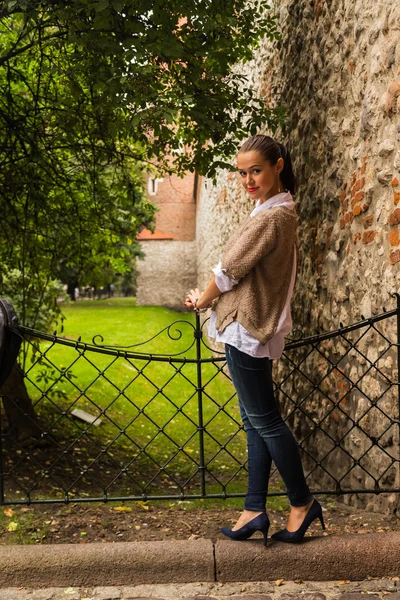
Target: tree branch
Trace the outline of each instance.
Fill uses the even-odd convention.
[[[28,44],[18,49],[14,49],[10,50],[7,54],[0,57],[0,67],[6,63],[17,56],[25,52],[31,48],[49,40],[65,37],[65,33],[59,32],[45,37],[40,40],[34,40]]]

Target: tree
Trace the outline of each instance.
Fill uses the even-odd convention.
[[[145,0],[7,0],[0,11],[0,17],[5,38],[0,58],[0,66],[13,65],[23,57],[40,62],[40,72],[57,85],[65,87],[70,95],[69,102],[62,108],[70,138],[82,135],[81,119],[75,122],[75,110],[69,119],[65,109],[80,107],[95,109],[100,127],[98,133],[108,152],[114,155],[118,140],[120,156],[126,153],[137,159],[147,158],[174,170],[196,170],[200,173],[214,174],[221,159],[231,156],[236,148],[235,142],[266,122],[274,129],[282,114],[280,109],[272,110],[259,98],[241,73],[231,66],[251,59],[262,38],[279,39],[276,20],[268,6],[260,10],[256,1],[230,0],[158,0],[150,4]],[[165,156],[171,154],[174,161],[165,161]],[[185,146],[186,153],[175,152]],[[139,144],[132,149],[132,142]]]
[[[249,60],[263,36],[278,38],[275,18],[255,9],[254,3],[235,0],[158,0],[150,4],[144,0],[5,0],[0,8],[0,205],[2,224],[0,239],[0,293],[10,295],[25,326],[48,328],[56,316],[57,279],[97,281],[107,269],[119,274],[129,270],[133,256],[141,252],[135,238],[140,226],[152,227],[155,207],[145,199],[142,177],[145,167],[179,173],[190,170],[211,175],[235,152],[237,141],[266,122],[273,129],[282,118],[282,109],[269,109],[232,65]],[[24,437],[20,421],[18,435]]]

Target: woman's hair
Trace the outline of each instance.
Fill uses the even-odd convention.
[[[275,141],[272,137],[264,135],[254,135],[247,139],[241,147],[239,152],[248,152],[254,150],[260,152],[264,159],[269,161],[271,165],[275,165],[280,157],[284,159],[284,167],[280,174],[280,178],[286,190],[289,190],[293,195],[297,189],[297,183],[293,171],[291,157],[289,151],[286,146]]]

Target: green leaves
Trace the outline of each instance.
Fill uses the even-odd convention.
[[[248,121],[267,123],[272,129],[281,122],[278,113],[257,102],[257,96],[250,86],[241,85],[241,74],[230,70],[234,64],[248,61],[264,36],[273,39],[279,38],[276,19],[267,5],[262,12],[255,1],[228,0],[223,3],[204,0],[156,0],[149,5],[146,0],[72,0],[68,3],[39,0],[29,7],[18,2],[21,11],[31,18],[35,14],[29,40],[40,48],[37,59],[47,46],[57,42],[59,56],[53,55],[54,66],[67,61],[74,74],[70,84],[72,99],[79,103],[83,100],[80,86],[95,91],[93,102],[100,103],[111,116],[113,108],[123,111],[127,120],[132,109],[134,128],[126,128],[122,118],[108,127],[111,137],[126,138],[125,130],[133,142],[138,142],[145,147],[144,155],[151,156],[166,167],[165,149],[177,147],[177,137],[188,147],[190,157],[189,168],[204,173],[213,171],[213,156],[229,157],[232,135],[235,131],[237,142],[255,127],[248,127]],[[204,153],[197,143],[198,139],[214,141],[213,152],[204,162]],[[13,46],[19,35],[17,30],[14,39],[3,53],[3,60],[12,61],[19,49]],[[175,160],[173,169],[182,169],[182,161]],[[223,118],[215,128],[214,123],[222,113]],[[21,34],[24,27],[21,21]]]
[[[21,292],[20,302],[23,318],[32,323],[44,314],[54,300],[58,281],[104,284],[114,273],[129,270],[133,257],[141,252],[135,238],[140,224],[152,228],[155,207],[145,199],[142,175],[148,167],[169,173],[189,170],[214,176],[218,168],[230,168],[230,160],[242,138],[266,125],[273,129],[285,120],[282,109],[269,109],[244,78],[242,70],[232,66],[248,61],[263,38],[278,39],[276,20],[267,6],[263,12],[250,0],[226,0],[222,3],[209,0],[156,0],[149,5],[147,0],[76,0],[65,2],[50,0],[7,0],[0,9],[0,208],[3,221],[0,236],[0,293],[10,285],[10,273],[14,273]]]
[[[110,3],[109,0],[100,0],[97,2],[95,2],[95,9],[96,13],[98,13],[104,10],[109,7]]]

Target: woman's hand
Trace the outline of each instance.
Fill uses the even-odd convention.
[[[221,292],[215,283],[215,274],[203,293],[197,288],[191,290],[187,293],[184,305],[189,308],[196,308],[202,311],[207,309],[211,307],[214,299],[218,298],[221,294]]]
[[[184,305],[189,308],[195,308],[196,301],[200,300],[203,294],[198,288],[196,288],[191,290],[188,292],[185,300]]]

